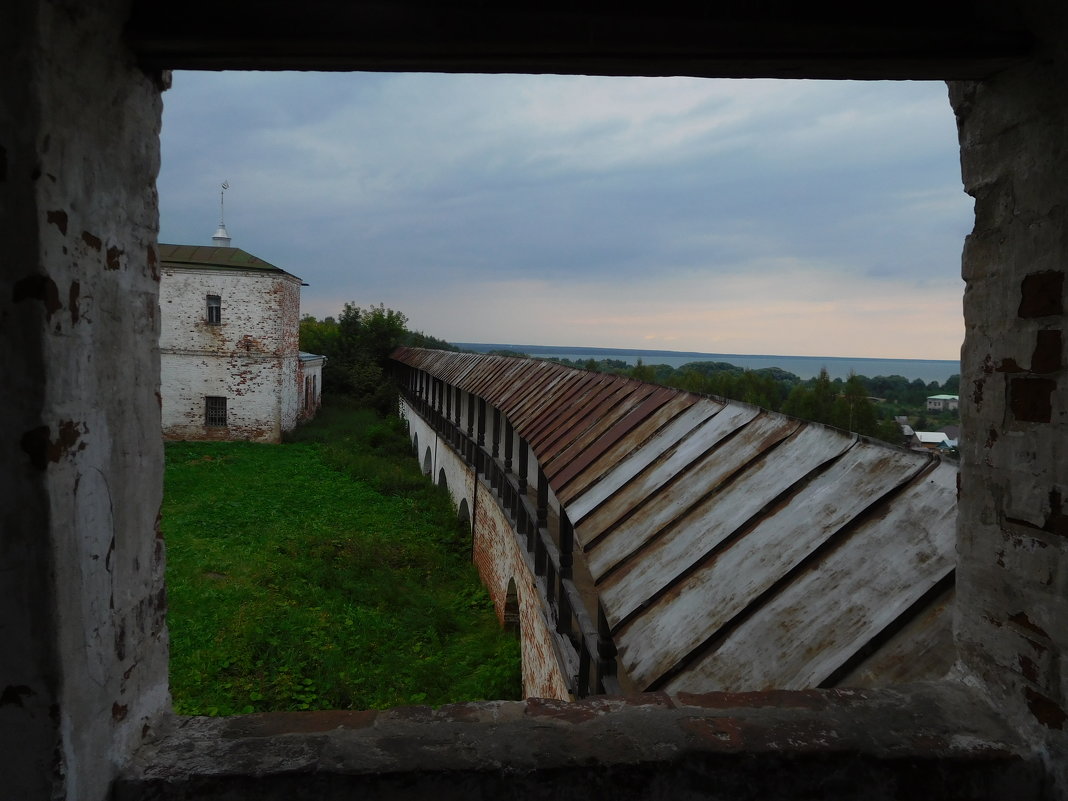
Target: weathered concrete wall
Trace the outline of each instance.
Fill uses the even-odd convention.
[[[410,434],[418,443],[420,462],[429,448],[431,477],[436,482],[440,473],[444,471],[448,488],[457,507],[465,498],[472,515],[472,559],[493,601],[499,618],[503,625],[508,587],[511,580],[515,582],[519,608],[524,696],[568,699],[568,687],[553,646],[553,635],[546,617],[526,555],[509,520],[491,491],[477,479],[473,469],[402,399],[399,413],[408,422]]]
[[[70,798],[97,801],[106,797],[112,777],[168,704],[162,541],[156,525],[162,489],[158,355],[158,268],[154,247],[158,224],[154,179],[159,169],[160,89],[136,67],[121,38],[126,2],[16,0],[5,4],[0,32],[0,232],[4,245],[0,315],[4,446],[0,452],[0,699],[0,795],[14,799]]]
[[[304,399],[297,359],[300,283],[291,276],[251,271],[195,269],[163,266],[160,292],[163,432],[170,439],[241,439],[274,442],[295,425]],[[205,396],[227,397],[227,426],[222,428],[205,425]],[[221,296],[221,324],[209,324],[206,317],[206,295]]]
[[[982,707],[963,688],[946,684],[877,691],[814,691],[700,695],[657,693],[624,698],[600,697],[573,703],[536,699],[358,712],[289,713],[189,719],[169,737],[147,749],[118,784],[115,801],[199,801],[206,798],[269,801],[337,801],[353,799],[435,799],[441,801],[484,799],[583,801],[587,799],[697,801],[853,801],[1042,799],[1041,767],[1022,753],[1016,733]]]
[[[1064,335],[1068,286],[1068,105],[1068,6],[1047,2],[1031,25],[1042,37],[1040,57],[1027,66],[1010,70],[982,83],[951,83],[950,96],[958,119],[964,184],[976,201],[976,225],[964,248],[966,342],[962,354],[961,410],[963,430],[960,502],[957,638],[964,666],[1014,721],[1044,742],[1059,780],[1061,797],[1068,796],[1068,585],[1068,376],[1065,371]]]

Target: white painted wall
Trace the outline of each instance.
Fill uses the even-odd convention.
[[[299,381],[297,350],[300,280],[285,273],[162,266],[160,288],[161,330],[160,342],[163,436],[174,439],[246,439],[260,441],[279,441],[282,432],[294,426],[303,404],[303,388]],[[205,396],[227,397],[227,426],[223,428],[205,426]],[[221,299],[221,324],[207,322],[207,295],[218,295]]]

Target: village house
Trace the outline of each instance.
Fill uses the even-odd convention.
[[[321,373],[325,357],[298,351],[298,341],[301,279],[239,248],[232,247],[222,225],[210,246],[160,244],[161,374],[162,422],[164,438],[196,440],[215,439],[279,442],[283,433],[293,428],[299,420],[313,417],[321,402]]]
[[[959,396],[955,395],[941,394],[927,397],[926,406],[927,411],[954,411],[958,410],[959,404]]]

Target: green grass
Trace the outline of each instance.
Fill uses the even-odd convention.
[[[293,441],[279,446],[244,443],[168,443],[163,527],[167,543],[171,688],[177,713],[219,715],[271,710],[384,708],[390,706],[520,697],[519,651],[516,639],[500,629],[490,601],[470,563],[470,536],[457,522],[447,495],[422,477],[399,422],[340,405],[324,409],[320,419],[298,431]]]

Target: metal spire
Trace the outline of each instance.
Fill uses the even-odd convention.
[[[219,226],[215,234],[212,238],[213,244],[219,247],[230,247],[231,239],[225,228],[224,219],[224,193],[229,188],[228,179],[221,184],[220,195],[220,221]]]

